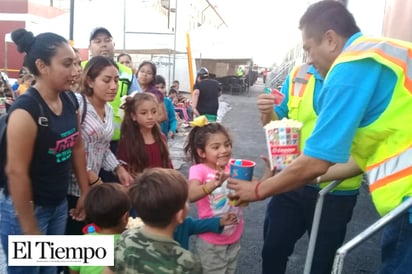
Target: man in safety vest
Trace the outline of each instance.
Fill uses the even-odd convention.
[[[242,66],[238,66],[236,73],[236,76],[239,77],[243,77],[244,75],[244,70]]]
[[[412,195],[412,123],[408,122],[412,119],[412,76],[411,43],[387,38],[371,38],[362,35],[353,17],[339,1],[321,1],[311,5],[300,20],[299,26],[302,31],[303,48],[307,51],[309,63],[313,64],[321,75],[326,77],[319,98],[314,104],[314,108],[318,115],[317,122],[311,135],[307,140],[303,154],[283,171],[259,184],[253,183],[247,184],[235,179],[229,179],[228,187],[234,190],[233,198],[240,197],[239,202],[257,200],[305,185],[324,173],[335,163],[347,162],[350,154],[368,177],[370,191],[376,208],[380,215],[384,215],[391,211]],[[412,227],[409,212],[405,212],[402,216],[385,226],[382,236],[382,261],[380,273],[409,273],[412,268]]]
[[[264,225],[264,241],[262,253],[262,273],[285,273],[288,259],[291,254],[298,239],[306,232],[310,232],[319,190],[329,184],[331,179],[340,179],[347,178],[330,193],[326,195],[323,207],[322,214],[311,271],[311,273],[326,274],[331,273],[335,251],[342,245],[345,236],[347,224],[351,219],[362,179],[362,175],[352,176],[361,172],[352,159],[349,163],[336,165],[330,168],[327,173],[320,177],[317,183],[307,185],[296,190],[273,196],[267,207]],[[303,125],[300,138],[300,149],[303,150],[306,140],[310,135],[315,125],[317,115],[313,107],[314,103],[318,97],[323,84],[323,79],[312,65],[304,64],[294,67],[283,83],[281,92],[285,95],[281,105],[274,107],[273,95],[267,94],[261,94],[258,98],[257,104],[261,114],[262,125],[266,124],[272,120],[287,118],[300,121]]]
[[[141,90],[133,73],[132,69],[118,62],[116,62],[119,68],[119,87],[115,99],[110,103],[113,109],[114,117],[114,134],[110,146],[113,153],[117,154],[117,145],[120,138],[120,127],[122,120],[119,111],[122,96],[127,95],[135,91],[139,91]],[[109,58],[114,58],[114,47],[115,45],[111,34],[105,27],[96,27],[91,33],[89,42],[89,49],[91,56],[105,56]],[[102,169],[100,175],[104,182],[114,182],[119,181],[112,172],[108,172]],[[88,61],[81,62],[84,69]]]

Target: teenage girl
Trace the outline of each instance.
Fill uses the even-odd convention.
[[[53,33],[43,33],[36,36],[24,29],[19,29],[12,32],[12,38],[16,45],[19,52],[25,53],[24,63],[32,74],[36,76],[36,84],[27,90],[25,95],[19,97],[12,106],[8,115],[7,134],[7,163],[6,170],[7,180],[0,183],[4,189],[6,197],[0,201],[1,216],[0,223],[0,230],[1,240],[7,257],[8,251],[8,235],[64,235],[68,209],[66,196],[70,174],[73,167],[81,192],[76,209],[72,211],[72,216],[77,219],[84,219],[83,205],[84,197],[88,191],[86,164],[83,142],[78,130],[77,102],[72,93],[66,93],[78,75],[75,63],[75,53],[65,38]],[[8,266],[8,273],[56,273],[58,268],[50,266]]]
[[[118,152],[118,158],[124,165],[129,172],[134,177],[146,168],[156,167],[173,168],[168,150],[166,138],[162,133],[157,121],[158,108],[159,108],[156,97],[150,93],[144,92],[142,93],[137,93],[133,95],[127,96],[125,102],[122,106],[124,110],[124,118],[121,127],[121,134]]]
[[[220,123],[212,123],[199,126],[194,126],[189,135],[187,143],[184,149],[186,154],[190,157],[195,164],[189,169],[189,200],[192,202],[196,201],[199,219],[214,217],[218,217],[228,212],[233,212],[237,214],[239,221],[237,224],[226,226],[221,234],[213,233],[212,232],[200,234],[196,246],[202,265],[203,273],[235,273],[240,247],[239,243],[243,230],[243,220],[240,215],[240,209],[229,204],[225,180],[229,171],[229,167],[228,163],[232,155],[232,141],[226,129]]]

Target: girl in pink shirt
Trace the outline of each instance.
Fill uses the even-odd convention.
[[[200,234],[196,246],[202,265],[203,273],[235,273],[240,247],[239,243],[243,230],[243,221],[239,207],[232,207],[227,197],[228,191],[226,187],[226,180],[228,176],[229,168],[228,164],[232,154],[232,141],[226,129],[220,123],[210,123],[203,126],[194,126],[189,135],[187,143],[184,149],[186,154],[190,156],[195,165],[191,166],[189,173],[189,201],[196,202],[198,210],[198,216],[200,219],[221,216],[226,213],[233,212],[237,214],[239,222],[237,224],[226,226],[221,234],[211,232]]]

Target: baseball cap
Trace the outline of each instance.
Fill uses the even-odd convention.
[[[96,36],[100,33],[106,34],[108,37],[112,38],[112,37],[111,33],[105,28],[103,27],[98,27],[93,30],[92,30],[89,41],[93,40]]]
[[[198,72],[198,76],[199,76],[203,79],[208,77],[209,76],[209,72],[207,68],[203,67],[201,67]]]

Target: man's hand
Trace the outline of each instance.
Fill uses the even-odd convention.
[[[263,93],[258,96],[257,103],[258,108],[261,114],[264,114],[269,115],[273,112],[274,108],[275,96],[271,94],[267,94]]]
[[[234,200],[236,201],[235,205],[239,205],[245,202],[256,201],[260,198],[256,196],[255,192],[256,186],[258,182],[255,178],[251,181],[240,180],[240,179],[229,178],[228,181],[227,188],[231,189],[232,191],[231,192],[228,196],[230,200]]]
[[[277,116],[275,116],[274,109],[275,96],[271,94],[260,94],[257,100],[257,104],[261,117],[262,124],[264,125],[268,123],[273,119],[271,118],[277,118]]]

